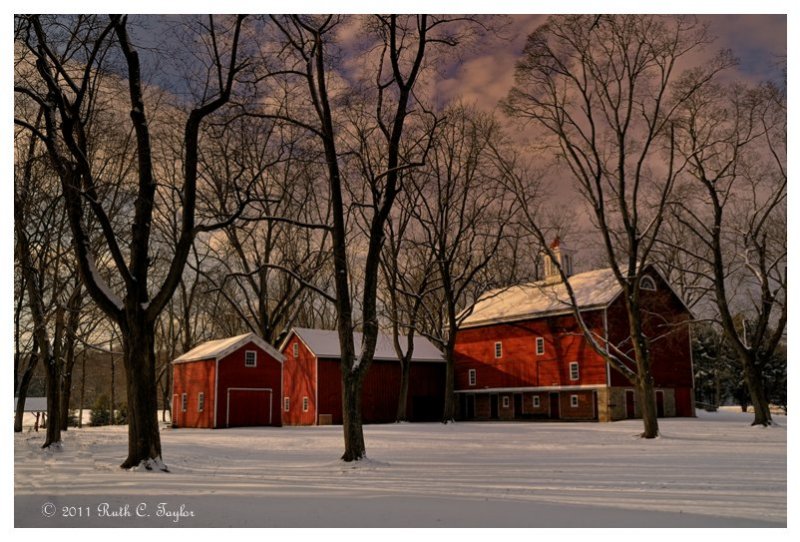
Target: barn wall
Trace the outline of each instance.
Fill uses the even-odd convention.
[[[291,339],[286,345],[282,353],[285,357],[283,379],[283,395],[280,408],[284,425],[312,425],[316,423],[317,406],[316,401],[316,359],[313,354],[297,336],[293,335]],[[308,398],[308,409],[305,413],[302,407],[304,398]],[[289,412],[285,411],[283,401],[289,397]],[[298,355],[296,358],[293,353],[295,343],[298,349]]]
[[[559,397],[560,401],[559,407],[560,419],[569,420],[591,420],[596,418],[595,399],[595,395],[593,391],[566,391],[560,393]],[[571,407],[571,396],[578,396],[578,407]]]
[[[266,352],[253,343],[245,345],[219,360],[219,375],[218,390],[220,399],[217,406],[217,427],[225,427],[226,423],[228,388],[270,388],[272,392],[272,426],[281,426],[281,403],[282,365],[280,361],[274,359]],[[245,367],[245,354],[246,350],[257,350],[257,367]]]
[[[215,360],[207,360],[173,364],[173,426],[180,427],[213,428],[213,414],[215,402],[214,387]],[[201,391],[205,394],[205,404],[203,412],[198,412],[198,395]],[[187,412],[181,412],[181,397],[182,393],[187,393]]]
[[[605,384],[607,379],[606,362],[591,348],[580,333],[572,315],[565,315],[528,321],[464,329],[458,332],[455,348],[456,390],[498,388],[592,385]],[[603,333],[602,311],[585,314],[586,321],[601,337]],[[579,362],[580,375],[578,380],[570,380],[569,363],[574,361]],[[536,337],[544,337],[545,351],[543,355],[536,355]],[[476,386],[469,386],[469,369],[476,369]],[[502,357],[495,358],[495,342],[502,342]]]
[[[656,280],[657,288],[656,292],[641,290],[642,305],[651,316],[645,315],[644,330],[648,337],[657,338],[650,343],[652,373],[656,387],[667,388],[693,388],[690,329],[688,325],[676,325],[689,319],[690,315],[664,281],[655,273],[650,273],[651,277]],[[608,308],[609,339],[615,344],[630,343],[630,332],[623,298],[619,296]],[[614,370],[611,377],[612,386],[632,386],[620,372]]]
[[[399,362],[377,360],[372,362],[363,383],[362,398],[362,419],[364,423],[389,423],[395,420],[399,395],[400,367]],[[444,379],[445,363],[412,362],[409,390],[408,412],[410,420],[425,419],[433,410],[440,416],[443,403]],[[331,415],[332,424],[342,424],[341,391],[341,376],[339,360],[319,359],[319,416]]]

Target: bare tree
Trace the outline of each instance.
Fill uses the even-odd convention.
[[[456,47],[474,26],[474,20],[452,17],[387,15],[364,18],[363,28],[368,44],[358,53],[372,62],[361,81],[357,100],[347,100],[348,87],[335,73],[336,31],[340,18],[332,16],[271,17],[271,21],[278,31],[277,63],[267,67],[266,79],[275,87],[283,89],[287,93],[267,105],[266,116],[301,127],[314,136],[324,151],[331,208],[335,303],[340,344],[343,399],[344,461],[358,461],[366,455],[361,418],[361,387],[374,355],[378,333],[377,296],[380,256],[383,246],[385,225],[401,187],[399,174],[424,162],[427,139],[413,147],[413,155],[405,155],[403,146],[405,127],[414,107],[424,108],[414,90],[433,52],[440,47]],[[357,284],[351,278],[352,265],[348,258],[347,209],[357,208],[366,221]],[[353,337],[354,326],[353,305],[354,284],[362,285],[360,306],[363,340],[357,355]],[[345,182],[348,196],[360,195],[357,201],[345,201]]]
[[[788,312],[786,293],[787,289],[786,201],[787,195],[785,94],[774,85],[765,84],[756,88],[711,86],[685,103],[678,128],[679,149],[689,162],[687,173],[691,180],[682,199],[676,204],[673,216],[679,226],[685,228],[692,243],[672,243],[670,247],[689,256],[702,267],[696,272],[712,285],[711,293],[722,330],[740,362],[755,414],[753,425],[768,425],[772,423],[762,369],[772,357],[784,337]]]
[[[635,384],[641,406],[645,438],[656,438],[658,431],[648,340],[643,328],[639,284],[641,273],[651,260],[653,247],[658,239],[676,179],[684,164],[676,152],[674,123],[677,109],[733,62],[725,52],[707,64],[679,73],[677,68],[689,54],[712,42],[705,27],[690,17],[584,15],[580,16],[554,16],[529,36],[522,58],[516,66],[515,85],[503,105],[508,114],[529,122],[547,138],[562,164],[571,174],[583,199],[589,206],[609,264],[623,292],[635,363],[630,368],[625,361],[608,356],[603,345],[592,339],[589,343]],[[528,223],[551,259],[555,260],[539,217],[531,215]],[[562,279],[570,289],[563,269],[558,265]],[[590,331],[582,325],[587,338]]]
[[[151,295],[150,282],[152,224],[159,177],[148,108],[140,56],[130,36],[128,17],[60,17],[26,16],[17,18],[17,44],[30,57],[27,71],[15,84],[15,91],[37,103],[43,109],[44,131],[20,118],[14,122],[28,129],[45,144],[53,168],[58,174],[70,224],[72,243],[82,281],[94,301],[120,328],[123,345],[128,407],[128,455],[121,466],[164,469],[158,425],[154,342],[156,321],[179,283],[195,235],[216,225],[195,225],[201,128],[204,120],[225,105],[230,98],[236,75],[242,67],[237,55],[243,17],[237,17],[225,27],[210,17],[207,26],[208,78],[201,104],[189,113],[184,125],[181,224],[181,234],[163,280]],[[101,188],[107,172],[98,169],[90,158],[98,137],[91,123],[103,91],[116,85],[111,73],[125,73],[130,124],[135,141],[133,176],[136,180],[130,185],[132,205],[125,232],[115,231],[115,224],[104,205]],[[88,211],[97,222],[104,245],[101,252],[110,254],[123,294],[119,295],[99,272],[84,215]],[[127,259],[122,242],[128,241]],[[110,180],[122,183],[123,177]]]
[[[414,341],[420,321],[424,313],[425,302],[435,287],[436,279],[436,264],[434,251],[428,249],[425,244],[413,238],[408,229],[418,225],[414,218],[422,193],[416,190],[405,190],[387,224],[387,238],[381,258],[381,270],[385,286],[379,294],[387,316],[391,324],[393,346],[400,365],[400,388],[395,420],[399,422],[408,420],[407,407],[411,368],[411,363],[414,353]]]
[[[502,132],[496,119],[458,106],[447,111],[447,120],[439,130],[427,167],[412,177],[413,188],[420,196],[414,212],[422,234],[422,243],[433,256],[436,265],[435,302],[425,304],[429,323],[427,336],[444,351],[447,364],[442,422],[453,421],[455,414],[455,389],[454,350],[458,327],[471,313],[474,302],[489,289],[513,283],[515,278],[500,266],[492,267],[513,234],[510,226],[516,218],[517,205],[515,200],[502,181],[502,171],[495,167],[493,146],[501,146]]]

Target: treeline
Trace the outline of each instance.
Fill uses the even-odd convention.
[[[23,402],[36,366],[44,372],[50,418],[45,446],[58,443],[75,395],[75,366],[88,356],[118,353],[128,419],[129,451],[122,465],[164,469],[156,410],[170,391],[169,361],[202,341],[252,331],[276,346],[292,326],[337,329],[342,347],[344,461],[366,457],[360,410],[360,386],[371,362],[379,329],[393,334],[399,358],[409,360],[412,335],[425,335],[447,356],[444,423],[454,419],[453,352],[457,328],[477,298],[489,290],[535,279],[556,235],[588,255],[583,261],[611,267],[625,295],[632,340],[609,348],[583,327],[588,343],[634,383],[644,410],[644,437],[658,435],[647,338],[641,329],[640,269],[657,264],[684,298],[729,339],[756,411],[755,424],[771,424],[762,363],[783,346],[786,320],[786,261],[785,84],[729,82],[737,63],[728,51],[697,61],[691,54],[713,44],[708,28],[689,16],[557,16],[532,32],[516,66],[515,85],[496,112],[483,112],[455,99],[443,104],[435,87],[438,78],[482,38],[504,28],[503,17],[456,17],[428,15],[187,17],[15,16],[15,389]],[[753,329],[745,342],[739,337],[736,318],[743,313]],[[363,331],[363,342],[353,343],[353,330]],[[396,416],[405,419],[403,399]]]

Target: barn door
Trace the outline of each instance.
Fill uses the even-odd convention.
[[[626,415],[627,418],[635,418],[635,395],[633,390],[626,390],[625,393]]]
[[[661,390],[656,390],[656,395],[657,417],[661,418],[665,416],[664,411],[664,392]]]
[[[226,427],[247,426],[266,426],[272,424],[272,390],[268,388],[227,388]]]
[[[550,419],[560,419],[560,394],[556,392],[557,393],[549,393],[549,403]]]

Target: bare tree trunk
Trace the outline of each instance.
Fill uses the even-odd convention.
[[[740,358],[743,368],[744,377],[749,393],[750,399],[754,409],[754,419],[751,425],[759,425],[768,426],[772,424],[771,411],[770,413],[769,404],[764,388],[762,372],[753,357],[740,354]]]
[[[443,423],[448,423],[455,420],[455,372],[454,368],[455,364],[454,352],[455,346],[455,334],[451,329],[451,334],[445,347],[446,367],[446,372],[444,398],[444,406],[442,420]]]
[[[639,402],[644,428],[641,438],[655,438],[659,435],[655,394],[651,369],[649,346],[642,326],[641,317],[642,311],[637,299],[633,307],[628,307],[628,316],[637,369],[636,380],[636,385],[639,396]]]
[[[396,414],[396,421],[408,421],[407,408],[410,375],[411,363],[411,355],[407,359],[402,360],[400,380],[400,387],[397,411]]]
[[[61,405],[60,412],[61,416],[60,421],[62,431],[68,431],[73,370],[76,360],[75,348],[78,329],[80,322],[80,315],[82,291],[82,284],[78,282],[67,303],[67,309],[68,313],[66,326],[65,349],[65,358],[63,368],[63,374],[61,380]]]
[[[155,352],[154,348],[155,326],[144,317],[128,318],[127,328],[122,333],[128,409],[128,456],[121,466],[125,468],[132,468],[141,464],[148,470],[156,469],[166,471],[166,467],[161,460],[161,446],[157,412],[157,394],[155,374]]]
[[[78,427],[82,429],[82,424],[84,405],[85,395],[86,373],[86,350],[85,347],[82,353],[81,376],[80,402],[79,406],[78,423]]]
[[[38,362],[38,352],[34,345],[34,349],[29,357],[27,366],[21,377],[19,387],[17,391],[17,401],[14,424],[14,432],[21,432],[25,406],[28,389],[36,366]]]
[[[343,426],[345,449],[342,459],[347,462],[360,460],[367,456],[364,442],[361,407],[361,394],[362,388],[359,375],[351,372],[343,372],[342,386],[343,394]]]
[[[46,448],[60,443],[61,439],[60,410],[60,377],[58,367],[58,362],[55,356],[50,355],[44,360],[46,371],[47,419],[46,434],[45,441],[41,448]]]
[[[113,330],[109,344],[111,377],[110,386],[110,424],[115,426],[117,422],[116,419],[115,380],[115,363],[113,347]]]

